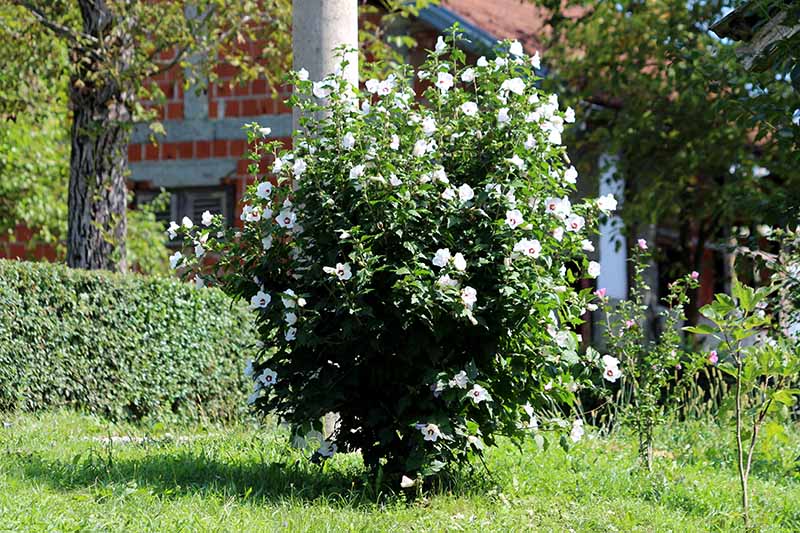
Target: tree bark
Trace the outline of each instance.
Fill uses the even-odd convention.
[[[126,271],[127,191],[126,183],[127,165],[127,147],[130,137],[129,114],[130,92],[125,91],[124,73],[130,65],[132,45],[125,31],[114,31],[114,14],[104,0],[79,0],[85,34],[95,38],[104,45],[95,57],[89,57],[75,46],[72,51],[75,67],[70,86],[70,101],[72,112],[70,177],[68,203],[67,264],[75,268]]]

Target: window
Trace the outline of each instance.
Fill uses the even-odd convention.
[[[221,187],[211,187],[172,189],[167,190],[170,195],[170,202],[169,209],[156,213],[156,219],[167,224],[173,220],[179,223],[185,215],[198,224],[204,211],[208,211],[215,215],[221,214],[229,227],[233,224],[235,195],[234,186],[223,186]],[[141,205],[150,202],[160,193],[156,190],[135,191],[135,205]]]

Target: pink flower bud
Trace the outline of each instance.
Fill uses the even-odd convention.
[[[605,288],[602,288],[598,289],[594,292],[595,296],[599,297],[600,298],[604,298],[606,295],[607,289]]]
[[[699,273],[696,271],[692,271],[690,275],[691,279],[695,280],[699,279]]]
[[[635,325],[635,321],[632,319],[630,319],[625,322],[625,324],[626,328],[630,328],[634,326]]]
[[[647,250],[648,248],[647,241],[644,239],[640,238],[637,242],[638,247],[643,250]]]
[[[708,361],[715,366],[718,362],[718,356],[716,351],[712,349],[709,353]]]

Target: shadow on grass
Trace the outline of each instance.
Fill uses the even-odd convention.
[[[255,502],[320,501],[356,509],[366,509],[391,497],[400,490],[376,487],[359,461],[349,460],[325,468],[302,459],[285,463],[260,461],[249,458],[233,459],[229,462],[206,456],[201,453],[179,452],[160,452],[133,459],[127,458],[114,458],[110,461],[95,450],[75,457],[72,461],[44,458],[36,452],[17,457],[17,468],[8,470],[9,474],[25,479],[40,481],[57,490],[66,491],[134,486],[148,489],[158,497],[209,496],[250,500]],[[487,487],[476,473],[463,472],[448,480],[443,487],[433,489],[433,493],[465,494],[484,491]]]

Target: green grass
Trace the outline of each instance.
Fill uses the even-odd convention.
[[[509,445],[490,451],[486,462],[492,474],[467,475],[448,491],[440,490],[412,503],[399,494],[375,495],[364,483],[358,456],[341,454],[323,468],[306,462],[286,447],[281,432],[260,426],[144,428],[111,424],[98,418],[68,413],[6,416],[7,428],[0,427],[0,531],[137,531],[160,532],[197,531],[559,531],[739,531],[738,488],[728,434],[706,424],[673,425],[663,431],[653,475],[636,468],[635,446],[630,438],[588,439],[566,454],[561,449],[537,450],[533,442],[521,452]],[[774,449],[762,449],[752,479],[754,515],[760,531],[800,531],[800,479],[791,461],[798,455],[800,441],[797,432]],[[142,442],[106,444],[100,440],[108,435],[150,437]]]

